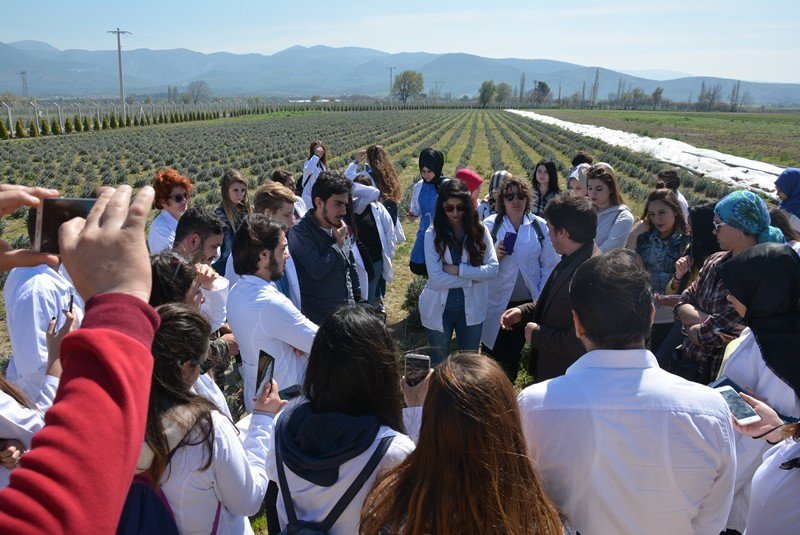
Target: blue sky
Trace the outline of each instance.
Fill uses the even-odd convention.
[[[678,0],[668,2],[622,1],[593,2],[485,1],[434,1],[370,2],[350,0],[337,2],[243,0],[182,2],[142,0],[136,2],[98,1],[58,2],[54,0],[6,0],[0,22],[0,42],[30,39],[45,41],[60,49],[77,48],[94,50],[115,48],[115,38],[104,31],[119,27],[134,34],[124,38],[124,48],[186,48],[202,52],[272,53],[294,45],[360,46],[387,51],[465,52],[491,57],[545,58],[628,71],[652,69],[678,71],[695,75],[720,76],[747,80],[800,83],[800,1]]]

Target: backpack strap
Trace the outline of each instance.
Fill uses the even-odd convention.
[[[388,450],[391,443],[396,435],[392,435],[383,438],[362,470],[319,526],[322,531],[329,532],[332,527],[363,486],[374,471]],[[297,524],[297,518],[285,474],[281,453],[280,438],[274,437],[276,441],[276,459],[280,490],[282,495],[289,525]]]
[[[502,217],[500,217],[496,216],[493,222],[492,228],[490,232],[491,237],[493,242],[496,241],[498,232],[502,222]]]
[[[392,435],[383,438],[362,470],[353,482],[326,517],[321,525],[322,531],[329,532],[333,526],[358,493],[375,470],[389,448],[389,447],[396,435]]]
[[[544,235],[539,223],[535,216],[531,215],[529,220],[536,233],[538,239],[540,243],[544,241]],[[497,235],[499,231],[501,224],[500,218],[496,217],[493,223],[490,233],[493,241],[497,240]]]

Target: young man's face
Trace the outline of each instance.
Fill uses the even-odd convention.
[[[333,195],[323,202],[320,198],[315,198],[315,204],[318,211],[321,211],[320,223],[323,228],[340,228],[342,224],[342,218],[346,215],[349,198],[349,193],[343,193],[341,194]]]

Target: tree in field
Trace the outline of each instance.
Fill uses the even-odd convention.
[[[663,100],[663,88],[659,86],[653,92],[650,97],[654,108],[658,108],[662,104]]]
[[[84,116],[83,119],[83,130],[84,132],[88,132],[90,129],[91,128],[90,125],[89,117],[88,116]]]
[[[392,95],[400,100],[405,104],[409,98],[415,97],[421,94],[424,88],[424,81],[422,73],[411,70],[407,70],[402,72],[395,78],[392,89]]]
[[[44,135],[44,136],[52,134],[51,133],[50,127],[45,118],[41,118],[40,120],[40,124],[38,130],[38,134]],[[34,137],[36,136],[32,136],[30,137]]]
[[[212,95],[211,88],[205,80],[199,80],[190,83],[187,89],[187,94],[189,95],[191,103],[195,104],[202,100],[206,100]]]
[[[711,111],[715,109],[719,102],[722,91],[722,88],[720,84],[716,84],[713,86],[707,87],[704,80],[701,85],[701,91],[697,101],[697,105],[700,110]]]
[[[482,83],[479,89],[478,101],[481,106],[485,108],[492,100],[495,92],[496,91],[496,87],[493,81],[487,80]]]
[[[730,102],[730,107],[731,111],[737,111],[740,104],[740,87],[741,81],[737,80],[733,86],[731,91]]]
[[[39,135],[39,130],[35,120],[31,120],[29,127],[29,136],[32,137],[38,137]]]
[[[73,124],[74,130],[79,133],[82,129],[82,125],[80,120],[78,116],[75,116],[73,120]]]
[[[75,129],[74,128],[72,121],[68,116],[65,120],[64,131],[65,133],[69,134],[73,133]]]
[[[600,83],[600,77],[599,68],[596,68],[595,77],[590,93],[590,100],[592,107],[596,104],[598,96]]]
[[[548,101],[551,96],[551,91],[547,83],[543,81],[538,81],[533,92],[532,96],[534,103],[541,105]]]
[[[93,130],[97,131],[101,129],[101,125],[99,120],[95,115],[93,122]]]
[[[110,128],[110,124],[108,116],[104,116],[103,118],[102,125],[102,129],[105,130],[109,129]]]
[[[16,122],[15,127],[15,136],[18,138],[22,138],[27,137],[24,127],[20,119],[19,121],[19,118]]]
[[[0,121],[0,139],[4,140],[9,139],[10,135],[10,134],[7,129],[4,122]]]
[[[511,98],[512,92],[512,87],[507,83],[503,82],[496,86],[495,97],[496,102],[503,103],[507,101]]]
[[[521,76],[520,82],[519,93],[519,98],[520,102],[523,102],[525,98],[525,83],[526,85],[525,73],[523,72]]]

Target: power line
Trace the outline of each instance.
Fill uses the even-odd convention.
[[[112,34],[116,34],[117,38],[118,54],[119,80],[120,92],[120,99],[123,109],[123,114],[125,111],[124,91],[123,80],[123,75],[121,55],[121,34],[128,34],[132,35],[132,33],[128,31],[123,31],[118,28],[114,31],[107,31],[106,33]]]
[[[391,95],[393,88],[393,72],[397,67],[391,66],[393,67],[386,67],[390,74],[389,94]]]
[[[29,95],[27,76],[27,72],[24,70],[20,72],[20,76],[22,84],[23,97],[27,99]]]

